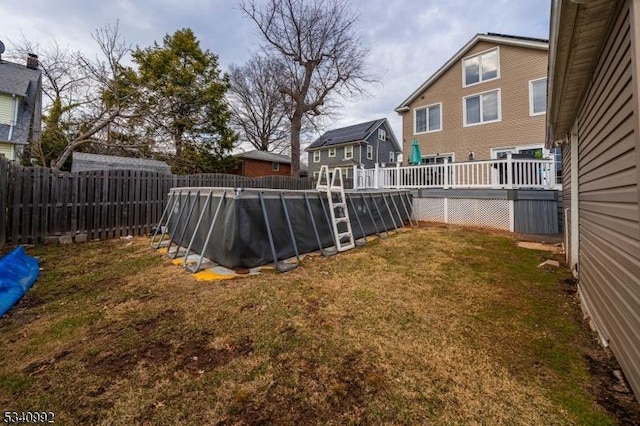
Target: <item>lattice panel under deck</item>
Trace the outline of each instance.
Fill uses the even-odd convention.
[[[445,198],[417,198],[413,197],[413,216],[414,220],[440,222],[446,222],[445,217]]]
[[[509,201],[497,199],[448,199],[448,223],[485,227],[507,230],[510,230],[510,224]]]

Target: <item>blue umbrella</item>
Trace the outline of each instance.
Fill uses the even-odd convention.
[[[415,139],[412,141],[411,148],[411,152],[408,161],[410,165],[417,165],[421,164],[421,157],[420,148],[418,143]]]

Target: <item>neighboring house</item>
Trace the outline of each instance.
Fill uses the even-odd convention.
[[[0,50],[0,155],[12,160],[19,159],[23,151],[31,142],[39,140],[41,132],[42,94],[41,72],[38,68],[38,61],[37,56],[30,54],[27,59],[26,66],[2,60]]]
[[[249,177],[253,177],[274,175],[291,176],[291,160],[289,156],[276,154],[270,152],[255,150],[233,155],[239,160],[234,169],[227,171],[227,173]],[[305,175],[302,164],[301,166],[301,175]]]
[[[567,222],[566,233],[567,260],[578,276],[578,292],[585,310],[591,318],[604,344],[609,346],[619,362],[636,396],[640,396],[640,86],[640,0],[559,1],[552,1],[551,21],[547,147],[561,146],[563,154],[563,197]]]
[[[545,135],[546,87],[548,52],[548,40],[488,33],[476,35],[437,71],[395,109],[403,118],[403,157],[406,163],[410,155],[411,144],[414,139],[419,142],[423,164],[469,161],[502,158],[509,152],[538,157],[550,155],[543,151]],[[561,166],[559,157],[556,162]]]
[[[72,157],[72,172],[100,170],[131,170],[155,172],[167,174],[171,174],[171,169],[169,165],[162,161],[140,158],[133,158],[117,156],[101,155],[77,152],[73,152]]]
[[[353,172],[352,165],[363,165],[367,168],[373,168],[376,163],[395,163],[401,150],[397,140],[387,119],[384,118],[328,131],[318,138],[306,149],[308,156],[309,171],[316,179],[322,165],[327,165],[331,167],[344,167],[343,173],[345,177],[352,177]]]

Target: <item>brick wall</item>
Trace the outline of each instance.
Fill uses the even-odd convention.
[[[228,171],[228,173],[250,177],[276,175],[289,176],[291,173],[291,164],[279,163],[279,170],[275,172],[272,168],[272,162],[269,162],[251,159],[242,159],[238,166],[238,168],[233,170]]]

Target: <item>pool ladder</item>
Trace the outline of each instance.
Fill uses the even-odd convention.
[[[345,194],[342,173],[342,169],[338,167],[333,169],[333,174],[330,175],[328,166],[322,164],[316,186],[317,191],[326,192],[328,201],[334,240],[336,249],[339,252],[345,251],[355,247],[355,243],[350,219]]]

